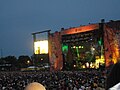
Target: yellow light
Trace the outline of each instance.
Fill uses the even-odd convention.
[[[47,54],[48,52],[48,40],[44,40],[42,41],[38,41],[34,42],[34,51],[35,49],[34,53],[37,54]]]
[[[86,65],[88,69],[89,66],[89,63],[87,61]]]
[[[76,46],[73,46],[73,48],[76,48]]]
[[[43,58],[40,59],[43,60]]]
[[[31,62],[28,60],[27,63],[28,64]]]
[[[73,66],[76,67],[76,65]]]
[[[78,47],[81,48],[81,46]]]

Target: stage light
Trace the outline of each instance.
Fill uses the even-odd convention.
[[[100,38],[98,42],[100,46],[101,45],[103,44],[102,38]]]
[[[62,50],[63,52],[67,52],[68,50],[68,45],[62,45]]]

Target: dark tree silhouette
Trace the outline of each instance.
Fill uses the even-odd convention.
[[[1,67],[2,67],[7,70],[16,70],[17,66],[17,60],[15,56],[6,56],[8,57],[1,58],[0,63]]]
[[[27,56],[21,55],[23,56],[19,56],[17,63],[19,68],[25,68],[31,65],[32,65],[32,61],[29,56]]]

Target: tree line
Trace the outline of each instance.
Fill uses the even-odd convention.
[[[25,68],[29,66],[33,65],[33,61],[32,60],[29,56],[25,55],[21,55],[23,56],[19,56],[18,59],[14,56],[8,56],[0,58],[0,70],[13,70],[11,71],[16,70],[20,70],[21,68]]]

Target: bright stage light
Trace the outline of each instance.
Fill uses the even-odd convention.
[[[48,40],[44,40],[42,41],[38,41],[34,42],[34,53],[37,54],[48,54]]]

